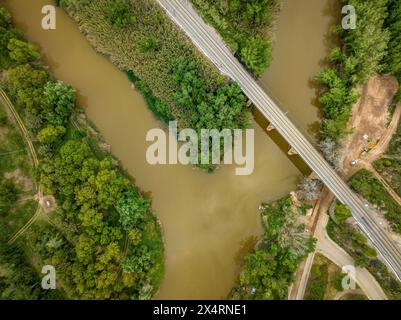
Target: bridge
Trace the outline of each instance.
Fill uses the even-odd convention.
[[[157,0],[160,5],[170,17],[188,36],[199,50],[223,73],[239,84],[245,94],[266,118],[270,121],[272,126],[281,134],[296,152],[319,177],[336,197],[351,210],[355,219],[363,233],[368,237],[390,269],[401,282],[401,252],[399,247],[373,218],[368,204],[358,197],[341,178],[324,158],[296,127],[286,115],[259,85],[236,58],[215,30],[204,22],[187,0]]]

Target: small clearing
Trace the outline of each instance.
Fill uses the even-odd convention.
[[[361,97],[353,107],[352,116],[348,124],[348,130],[353,134],[346,135],[340,143],[341,156],[340,167],[345,173],[350,166],[352,161],[359,159],[370,151],[376,148],[377,144],[386,132],[388,128],[390,116],[389,109],[393,102],[394,97],[398,89],[398,82],[393,76],[383,76],[375,75],[363,88]]]

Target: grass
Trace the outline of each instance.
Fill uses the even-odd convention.
[[[0,103],[0,164],[1,162],[0,171],[0,176],[3,177],[5,173],[20,169],[23,175],[27,177],[33,177],[33,172],[29,156],[27,154],[26,146],[22,137],[17,129],[13,125],[9,118],[4,106]]]
[[[12,178],[17,187],[18,193],[16,197],[21,199],[17,201],[11,206],[5,206],[6,209],[0,214],[0,225],[1,229],[0,244],[0,289],[0,299],[18,298],[23,299],[29,299],[35,297],[45,297],[50,298],[57,295],[54,293],[39,292],[40,284],[40,270],[35,270],[31,260],[33,260],[28,247],[28,243],[23,236],[13,245],[8,245],[8,240],[29,221],[36,211],[38,206],[37,202],[31,199],[25,200],[20,198],[33,195],[36,190],[27,190],[23,192],[22,187]],[[3,105],[0,104],[0,153],[10,153],[0,156],[0,180],[5,180],[4,174],[19,169],[24,177],[34,180],[34,170],[25,145],[24,140],[19,131],[13,125]],[[20,150],[22,152],[12,152]]]
[[[390,143],[389,148],[387,152],[390,155],[400,156],[401,154],[401,121],[398,126],[397,130]]]
[[[6,219],[8,224],[10,228],[10,233],[14,234],[23,227],[36,212],[38,206],[37,202],[33,200],[28,200],[30,201],[21,202],[16,205],[10,212]]]
[[[347,294],[340,298],[340,300],[368,300],[366,296],[361,294],[352,293],[348,293],[350,294]]]
[[[32,168],[31,161],[28,155],[24,141],[18,130],[13,125],[4,106],[0,103],[0,181],[6,180],[5,174],[19,170],[21,171],[20,175],[25,178],[33,180],[34,176],[34,171]],[[36,210],[37,204],[33,201],[17,201],[3,217],[11,227],[12,231],[16,231],[20,227],[28,220]],[[18,193],[18,197],[33,195],[34,190],[27,190],[23,191],[24,186],[19,184],[14,178],[11,178],[17,187]]]
[[[306,289],[305,294],[305,300],[331,300],[335,297],[338,292],[342,291],[341,282],[342,277],[345,276],[341,272],[340,268],[324,256],[320,254],[315,254],[314,260],[310,275]]]
[[[396,193],[401,196],[401,159],[396,159],[382,158],[378,160],[373,163],[375,168],[382,176]]]
[[[396,132],[392,138],[388,149],[386,153],[387,155],[376,161],[373,164],[375,168],[383,177],[394,190],[397,194],[401,196],[401,123],[400,121]]]

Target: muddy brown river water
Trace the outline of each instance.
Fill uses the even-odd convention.
[[[17,26],[25,32],[27,39],[38,46],[55,77],[75,87],[79,94],[79,104],[84,107],[88,116],[101,132],[114,153],[133,177],[142,190],[151,194],[154,212],[161,221],[165,241],[166,271],[165,278],[156,299],[214,299],[225,298],[237,279],[240,269],[241,257],[250,250],[261,231],[258,209],[261,202],[276,199],[294,189],[304,167],[298,159],[290,159],[284,151],[287,147],[273,132],[270,137],[264,130],[266,123],[262,119],[251,126],[255,129],[255,170],[251,176],[235,176],[234,166],[224,166],[211,175],[186,165],[152,166],[146,162],[146,149],[150,144],[144,140],[148,130],[162,126],[148,110],[141,95],[132,88],[126,77],[105,58],[95,53],[74,22],[62,10],[57,10],[57,30],[46,31],[41,28],[41,8],[46,4],[54,4],[49,0],[0,0],[12,13]],[[278,21],[272,67],[261,77],[261,83],[297,123],[302,131],[309,134],[313,125],[318,119],[318,110],[313,104],[315,92],[310,80],[321,67],[321,62],[326,54],[329,41],[327,34],[336,12],[337,0],[285,0],[282,12]]]

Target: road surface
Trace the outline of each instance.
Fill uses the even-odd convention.
[[[322,214],[319,218],[318,224],[316,229],[315,236],[318,239],[317,244],[316,252],[321,253],[341,268],[345,266],[355,266],[355,262],[348,253],[347,253],[332,240],[331,240],[327,234],[326,227],[329,217],[327,214]],[[386,300],[387,298],[383,290],[372,275],[369,272],[366,268],[356,267],[355,272],[356,283],[360,286],[364,293],[372,300]]]
[[[397,246],[381,228],[371,216],[370,210],[366,205],[349,187],[325,160],[322,156],[294,125],[286,115],[264,91],[234,56],[214,29],[207,25],[192,7],[187,0],[158,0],[158,2],[171,18],[188,36],[201,52],[213,62],[220,71],[239,84],[245,94],[260,111],[271,123],[275,129],[279,132],[342,203],[348,206],[361,229],[371,241],[398,279],[401,280],[401,251]]]

